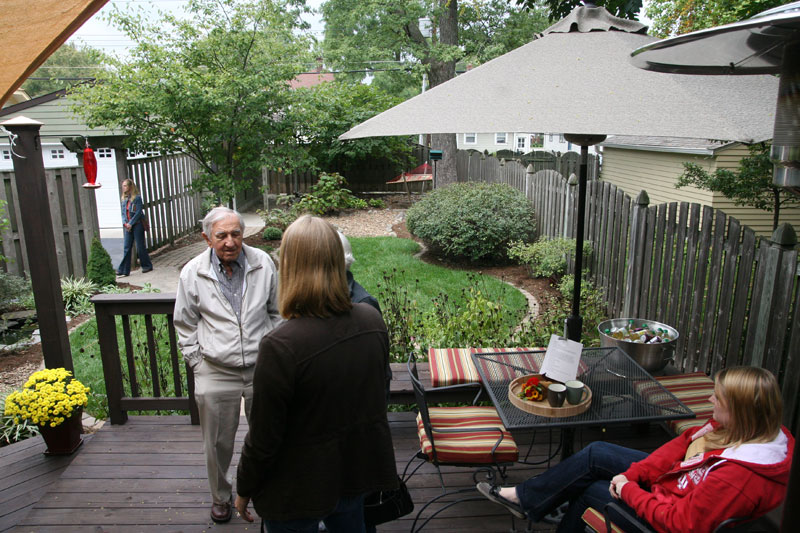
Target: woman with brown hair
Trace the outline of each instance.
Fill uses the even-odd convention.
[[[733,367],[719,372],[716,377],[714,394],[709,398],[714,407],[712,420],[704,426],[691,429],[649,454],[603,442],[595,442],[542,474],[515,487],[494,487],[482,482],[477,489],[489,499],[506,507],[517,516],[538,521],[566,501],[569,507],[557,531],[583,531],[581,516],[587,507],[602,510],[607,503],[616,500],[630,513],[637,516],[659,532],[712,531],[727,518],[755,518],[778,506],[785,496],[795,440],[782,424],[782,398],[776,379],[769,371],[754,367]],[[626,530],[627,521],[620,515],[611,513],[613,521]]]
[[[123,257],[116,271],[118,276],[129,276],[131,269],[131,255],[132,247],[135,242],[143,274],[153,270],[153,266],[146,248],[143,219],[144,215],[143,201],[135,184],[130,178],[122,181],[121,214],[124,232],[123,249]]]
[[[285,531],[316,532],[321,519],[332,532],[364,532],[363,501],[365,493],[396,488],[397,478],[384,389],[384,370],[389,356],[388,333],[379,312],[367,304],[351,304],[346,278],[343,249],[336,230],[324,220],[306,215],[298,219],[285,230],[280,249],[278,309],[286,321],[262,339],[256,364],[250,424],[238,468],[236,508],[247,521],[254,521],[247,508],[250,498],[262,520],[262,530],[272,533]]]

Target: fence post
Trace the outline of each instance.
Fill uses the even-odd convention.
[[[573,235],[572,228],[575,208],[574,205],[574,193],[573,195],[574,188],[578,183],[578,178],[573,172],[567,181],[568,186],[565,190],[566,192],[564,201],[565,203],[564,219],[563,238],[570,238],[571,233]]]
[[[646,191],[642,190],[635,201],[632,218],[632,222],[629,234],[630,236],[626,267],[625,288],[622,311],[623,317],[634,317],[638,316],[643,265],[644,259],[647,209],[649,205],[649,197]]]
[[[533,164],[528,164],[526,168],[525,181],[525,195],[530,201],[531,197],[531,190],[533,175],[535,172]]]

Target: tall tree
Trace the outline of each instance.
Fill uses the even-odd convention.
[[[650,0],[646,8],[646,14],[653,22],[649,34],[663,38],[743,20],[763,11],[784,4],[786,0],[750,0],[735,2],[728,0]]]
[[[338,140],[338,136],[354,126],[391,107],[400,103],[402,99],[389,95],[374,85],[336,81],[298,90],[298,106],[303,106],[302,115],[308,118],[298,125],[298,133],[305,142],[317,170],[329,170],[335,168],[348,178],[349,171],[369,160],[388,160],[400,170],[405,169],[410,162],[411,146],[409,137],[375,137],[345,141]]]
[[[71,43],[66,43],[56,50],[32,76],[24,82],[21,88],[27,92],[32,98],[67,88],[82,82],[95,78],[105,70],[108,59],[106,55],[97,49],[86,47],[79,47]]]
[[[303,26],[298,17],[304,0],[192,0],[187,5],[188,17],[182,19],[163,12],[154,24],[145,20],[141,13],[114,11],[110,19],[137,44],[127,60],[114,59],[114,71],[100,77],[96,85],[76,88],[74,95],[78,103],[73,111],[84,116],[90,126],[102,125],[124,130],[131,149],[189,153],[200,165],[203,172],[194,186],[215,192],[222,202],[229,200],[237,190],[245,189],[261,177],[261,168],[289,169],[308,163],[299,156],[296,124],[302,121],[293,106],[296,96],[288,85],[308,59],[309,42],[297,32]]]
[[[714,173],[710,173],[693,163],[684,163],[684,173],[677,179],[676,188],[694,186],[702,189],[721,193],[732,200],[736,206],[749,206],[773,213],[773,230],[778,227],[781,208],[788,205],[800,205],[800,198],[773,184],[773,164],[769,157],[770,143],[759,143],[749,147],[750,155],[740,160],[739,170],[717,169]]]
[[[408,98],[418,93],[424,75],[428,78],[431,88],[453,78],[457,61],[465,60],[475,65],[529,42],[538,30],[547,27],[538,11],[508,14],[508,6],[501,0],[465,0],[460,4],[455,0],[329,0],[322,5],[322,12],[326,25],[324,48],[326,62],[340,70],[358,71],[351,74],[355,79],[364,79],[370,66],[376,70],[373,83],[390,93]],[[444,135],[433,138],[433,148],[443,149],[445,158],[437,167],[437,179],[440,184],[455,182],[455,135]],[[534,19],[541,28],[525,23]],[[427,20],[430,24],[430,33],[426,32]]]

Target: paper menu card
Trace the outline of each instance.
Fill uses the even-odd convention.
[[[544,375],[549,378],[563,383],[576,379],[583,344],[553,334],[550,339],[540,371]]]

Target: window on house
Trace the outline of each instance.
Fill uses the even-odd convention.
[[[10,160],[11,158],[11,154],[10,150],[3,150],[2,153],[2,159],[5,160]]]
[[[525,137],[521,136],[516,138],[516,142],[517,140],[516,144],[517,150],[525,151],[527,149],[527,145]]]
[[[549,134],[549,142],[553,142],[554,140],[554,134]]]
[[[64,151],[63,149],[50,149],[51,159],[63,159],[65,158]]]
[[[560,134],[559,137],[559,141],[560,143],[564,143],[565,141],[564,135],[562,134]]]
[[[507,143],[507,138],[506,133],[496,133],[496,136],[495,143],[499,145],[506,145]]]
[[[477,144],[477,133],[465,133],[464,136],[464,143],[467,144]]]
[[[112,156],[112,149],[108,148],[100,148],[95,151],[97,158],[111,158]]]

